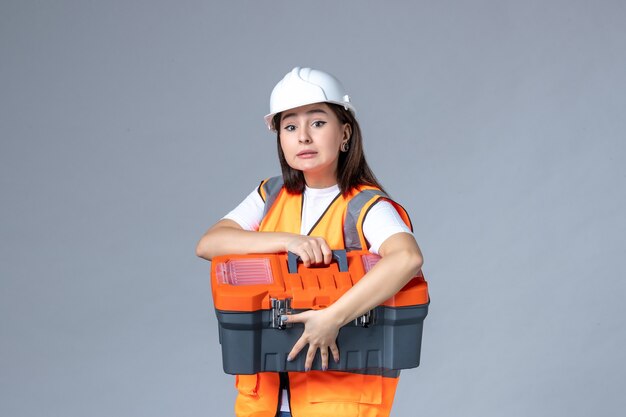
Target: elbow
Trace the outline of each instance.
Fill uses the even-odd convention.
[[[196,256],[209,261],[212,259],[213,255],[210,250],[210,242],[207,242],[206,235],[198,242],[198,243],[195,250]]]
[[[423,258],[422,254],[418,251],[412,251],[407,257],[407,267],[411,272],[411,276],[415,276],[419,274],[423,265]]]
[[[196,255],[201,258],[211,261],[214,257],[226,254],[231,253],[229,249],[232,245],[227,242],[237,239],[232,237],[233,230],[240,229],[240,227],[235,223],[229,220],[222,220],[211,227],[200,239],[196,247]]]
[[[390,257],[394,260],[390,262],[396,265],[397,271],[409,279],[419,274],[423,264],[423,257],[420,249],[412,235],[403,233],[399,233],[386,240],[380,247],[379,252],[383,258]]]
[[[206,259],[205,257],[205,253],[200,243],[197,244],[195,251],[196,256],[201,258]]]
[[[423,264],[423,257],[421,252],[418,247],[405,247],[400,250],[397,254],[398,255],[396,259],[401,263],[403,269],[409,277],[413,277],[417,276],[420,272]]]
[[[208,259],[207,254],[202,244],[202,242],[199,242],[196,247],[195,252],[196,256],[204,259]]]

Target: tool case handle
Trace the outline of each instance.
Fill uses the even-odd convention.
[[[346,250],[332,250],[332,256],[335,261],[337,261],[340,272],[348,272],[348,262],[347,257]],[[297,273],[298,270],[297,265],[301,258],[293,252],[288,252],[288,271],[290,274]]]

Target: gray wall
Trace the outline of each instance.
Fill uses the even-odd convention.
[[[316,67],[336,74],[351,91],[365,135],[368,159],[385,186],[412,214],[434,300],[425,327],[421,367],[403,373],[393,416],[615,416],[625,409],[625,208],[626,5],[619,1],[334,2],[254,1],[219,2],[197,1],[0,1],[0,416],[231,416],[235,394],[232,377],[223,374],[209,284],[209,263],[194,257],[194,246],[201,233],[247,194],[262,178],[279,173],[273,137],[262,124],[272,86],[295,65]]]

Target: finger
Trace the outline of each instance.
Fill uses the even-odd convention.
[[[307,249],[301,248],[296,254],[300,259],[303,265],[307,267],[310,265],[310,256],[306,250]]]
[[[303,311],[303,313],[290,314],[281,316],[281,319],[285,322],[295,323],[299,323],[304,322],[306,318]]]
[[[326,264],[330,264],[332,260],[332,251],[328,245],[325,241],[322,241],[321,249],[323,256],[325,265]]]
[[[287,360],[290,361],[294,360],[301,350],[306,346],[307,342],[305,338],[304,337],[300,337],[300,338],[294,345],[292,349],[288,355]]]
[[[305,266],[308,267],[313,263],[315,259],[315,255],[313,249],[309,247],[305,248],[307,249],[303,249],[304,254],[305,254],[304,258],[301,256],[302,261]]]
[[[313,248],[313,257],[314,255],[315,264],[319,264],[323,262],[324,258],[323,252],[322,251],[320,247],[317,246]]]
[[[322,253],[324,263],[329,265],[332,260],[332,251],[328,244],[323,238],[319,238],[318,241],[321,253]]]
[[[309,345],[309,346],[306,357],[305,364],[305,371],[307,371],[311,370],[313,361],[315,357],[315,355],[317,351],[317,347],[315,346]]]
[[[322,347],[321,346],[320,351],[322,366],[322,370],[325,371],[328,369],[328,347]]]
[[[335,363],[338,363],[339,361],[339,350],[336,344],[336,342],[333,342],[333,343],[330,347],[331,352],[333,356]]]

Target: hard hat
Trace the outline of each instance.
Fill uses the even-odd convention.
[[[322,71],[309,68],[305,68],[295,67],[278,82],[271,93],[270,102],[270,113],[264,117],[269,130],[277,130],[273,125],[273,117],[278,113],[286,110],[313,103],[324,102],[338,104],[355,114],[355,109],[350,101],[350,98],[340,81],[332,75]]]

